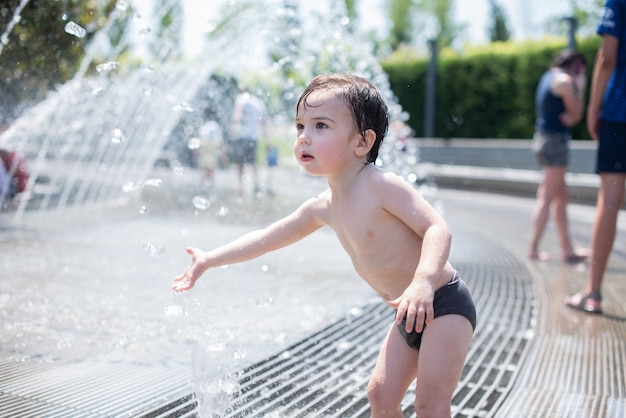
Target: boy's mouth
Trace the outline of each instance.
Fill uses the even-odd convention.
[[[307,152],[303,151],[302,153],[301,151],[301,160],[305,161],[309,161],[313,159],[314,157],[310,154]]]

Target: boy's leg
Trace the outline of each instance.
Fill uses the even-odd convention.
[[[464,316],[449,314],[437,318],[425,329],[420,350],[420,358],[417,373],[417,383],[415,403],[416,412],[418,417],[450,417],[450,407],[452,398],[460,379],[473,333],[472,325]]]
[[[386,417],[404,417],[400,408],[401,402],[409,386],[416,377],[419,352],[408,345],[394,324],[389,331],[381,347],[376,365],[368,386],[368,396],[373,418]]]

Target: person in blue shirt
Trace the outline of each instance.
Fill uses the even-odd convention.
[[[567,209],[569,194],[565,179],[569,158],[569,142],[571,138],[571,128],[582,119],[584,108],[584,96],[586,88],[586,60],[581,53],[573,49],[567,49],[559,53],[553,61],[551,67],[541,78],[536,91],[536,127],[532,145],[533,151],[543,172],[543,179],[537,190],[537,202],[534,210],[530,243],[527,256],[532,260],[548,260],[549,254],[539,251],[539,245],[547,224],[552,206],[554,209],[554,221],[558,234],[561,251],[560,257],[563,262],[572,263],[584,261],[587,254],[579,250],[575,250],[571,241],[568,228]]]
[[[626,0],[608,0],[603,9],[597,32],[602,38],[595,63],[587,112],[587,122],[589,133],[598,144],[596,170],[600,177],[600,188],[598,193],[596,214],[592,234],[588,281],[585,290],[566,299],[566,306],[590,313],[602,313],[601,298],[601,286],[615,239],[618,213],[624,199],[624,189],[626,184]]]

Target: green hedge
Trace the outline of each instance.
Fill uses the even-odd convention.
[[[438,59],[435,132],[435,137],[451,138],[532,138],[535,117],[534,98],[536,87],[541,76],[549,67],[555,55],[567,46],[563,40],[544,40],[546,41],[497,43],[466,51],[462,54],[443,52]],[[404,109],[410,114],[409,124],[419,137],[423,134],[426,78],[428,58],[417,57],[408,50],[398,52],[383,60],[382,65],[389,77],[391,89]],[[599,36],[578,40],[578,48],[585,56],[588,62],[587,72],[590,81],[596,52],[600,42]],[[584,123],[580,123],[574,128],[573,138],[589,139]]]

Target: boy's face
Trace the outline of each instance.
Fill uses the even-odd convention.
[[[306,100],[306,108],[302,102],[297,109],[296,120],[297,136],[294,146],[294,153],[297,160],[309,174],[319,176],[326,176],[339,173],[358,157],[354,151],[362,135],[355,132],[353,117],[347,105],[332,91],[323,91],[310,94]]]

